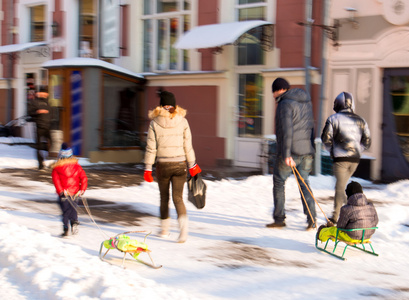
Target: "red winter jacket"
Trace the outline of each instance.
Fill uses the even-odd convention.
[[[78,159],[75,158],[59,159],[52,167],[52,179],[58,195],[66,191],[73,196],[79,191],[85,192],[88,184],[88,180],[85,172],[82,168],[78,163]]]

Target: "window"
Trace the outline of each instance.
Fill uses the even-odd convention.
[[[262,135],[262,111],[263,97],[262,93],[263,89],[263,81],[261,75],[257,74],[239,74],[239,111],[238,132],[238,136],[243,137],[254,137]]]
[[[103,80],[104,91],[103,108],[103,130],[102,147],[126,147],[143,146],[144,133],[143,128],[145,120],[143,116],[144,111],[137,87],[137,83],[113,76],[104,73]]]
[[[30,41],[32,42],[36,42],[45,41],[46,39],[46,6],[44,5],[37,5],[39,6],[34,6],[30,8]]]
[[[238,45],[237,49],[238,53],[237,58],[238,58],[237,65],[259,65],[264,64],[264,53],[260,41],[262,40],[263,32],[263,27],[257,27],[243,35]],[[236,7],[237,11],[237,17],[238,21],[255,20],[266,20],[266,13],[267,7],[266,0],[239,0]]]
[[[185,70],[189,70],[189,58],[187,50],[176,49],[172,46],[182,34],[190,29],[191,0],[144,0],[144,71],[158,71]]]
[[[80,20],[79,29],[79,57],[96,57],[96,48],[97,42],[94,37],[96,37],[97,25],[97,6],[94,0],[81,0],[80,3],[80,15],[79,22]]]

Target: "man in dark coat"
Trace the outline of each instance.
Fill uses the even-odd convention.
[[[36,135],[37,153],[37,157],[39,165],[40,170],[44,168],[44,157],[42,151],[48,151],[51,142],[50,129],[50,123],[51,119],[50,114],[50,107],[48,103],[48,90],[46,86],[41,86],[35,97],[29,107],[29,114],[33,119],[36,124]]]
[[[339,216],[341,206],[345,204],[347,200],[344,190],[348,181],[358,167],[360,161],[361,153],[370,147],[371,143],[370,131],[368,125],[364,119],[358,115],[354,113],[354,100],[352,94],[345,92],[341,92],[335,99],[333,108],[336,113],[328,117],[322,132],[321,138],[323,143],[333,159],[333,170],[336,180],[333,215],[329,219],[334,225],[337,221]]]
[[[272,89],[273,95],[278,103],[275,116],[277,147],[277,157],[275,163],[273,174],[274,187],[273,188],[274,208],[273,217],[275,222],[265,225],[269,228],[278,228],[285,227],[285,181],[292,173],[292,167],[296,168],[303,179],[305,184],[298,178],[305,201],[301,198],[304,213],[307,217],[307,230],[311,229],[315,226],[316,212],[314,199],[308,190],[309,189],[308,177],[313,168],[314,142],[314,124],[311,99],[309,95],[304,90],[297,88],[291,89],[289,84],[284,78],[278,78],[273,82]]]
[[[345,191],[348,198],[347,204],[341,208],[337,227],[327,227],[324,225],[320,226],[316,236],[323,242],[327,241],[331,236],[335,236],[337,228],[346,229],[369,228],[377,226],[379,220],[376,210],[372,203],[368,202],[366,197],[363,193],[362,186],[357,182],[352,181],[347,187]],[[353,242],[362,238],[362,231],[341,232],[339,234],[339,238],[348,242]],[[365,240],[369,239],[376,230],[366,230],[364,237]]]

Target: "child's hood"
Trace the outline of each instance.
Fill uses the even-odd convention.
[[[57,160],[54,164],[51,165],[51,169],[53,169],[57,167],[66,166],[76,164],[78,164],[78,159],[73,157],[70,158],[62,159]]]

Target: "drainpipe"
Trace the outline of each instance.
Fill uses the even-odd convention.
[[[311,52],[311,36],[312,26],[311,26],[313,21],[312,18],[312,10],[313,0],[306,0],[305,13],[305,15],[307,26],[305,26],[305,36],[304,45],[305,67],[305,88],[308,94],[310,94],[310,86],[311,82],[310,77]]]
[[[319,112],[317,124],[317,131],[316,136],[319,137],[321,133],[322,115],[323,105],[325,98],[326,73],[326,69],[327,59],[326,61],[327,42],[326,38],[327,38],[325,30],[322,30],[322,35],[321,66],[321,82],[320,91]],[[328,11],[328,0],[323,0],[323,19],[322,21],[324,25],[325,26],[327,22]]]
[[[13,65],[13,53],[9,53],[9,58],[7,61],[7,71],[8,69],[7,84],[8,89],[7,96],[7,101],[6,118],[7,122],[12,120],[12,110],[13,102],[12,87]],[[14,12],[13,5],[13,1],[15,0],[9,0],[8,3],[7,18],[8,22],[7,27],[7,44],[12,44],[13,42],[13,10]]]
[[[318,117],[316,131],[315,148],[316,146],[315,161],[314,159],[315,165],[315,174],[321,174],[321,156],[322,142],[320,138],[322,128],[321,124],[322,124],[323,105],[325,98],[326,73],[326,68],[327,62],[326,58],[327,44],[327,34],[325,30],[322,30],[322,34],[321,57],[321,80],[320,93],[319,104]],[[329,6],[328,3],[329,0],[323,0],[323,10],[322,23],[326,27],[328,13],[327,11]]]

